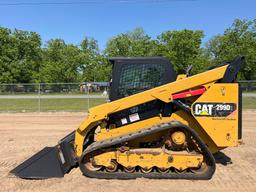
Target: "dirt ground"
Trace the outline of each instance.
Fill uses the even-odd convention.
[[[74,169],[62,179],[34,180],[24,180],[10,176],[8,172],[24,160],[45,146],[51,146],[56,144],[58,140],[77,127],[86,115],[82,113],[69,113],[15,114],[0,114],[0,133],[1,137],[0,148],[0,191],[8,192],[23,191],[42,191],[46,192],[55,191],[59,191],[63,192],[70,191],[91,191],[95,192],[102,191],[109,191],[113,192],[128,191],[144,192],[153,191],[182,191],[186,192],[197,191],[205,191],[209,192],[224,191],[256,191],[256,111],[245,111],[243,117],[243,138],[244,144],[238,147],[225,149],[223,152],[232,159],[233,163],[227,165],[217,164],[217,169],[212,179],[207,181],[168,180],[153,180],[145,179],[127,180],[102,180],[87,178],[82,175],[79,169]]]

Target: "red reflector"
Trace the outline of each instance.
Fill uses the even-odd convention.
[[[175,94],[172,95],[173,100],[176,99],[184,98],[194,96],[203,94],[206,90],[206,88],[199,88],[201,89],[192,90],[179,93]]]

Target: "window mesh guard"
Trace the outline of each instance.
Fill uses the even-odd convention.
[[[128,65],[124,65],[121,69],[121,75],[118,90],[118,96],[122,98],[131,95],[159,86],[163,84],[164,84],[164,65],[160,64],[130,64]]]

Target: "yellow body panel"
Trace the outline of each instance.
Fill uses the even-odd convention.
[[[144,149],[139,149],[141,150],[133,150],[125,152],[116,151],[114,152],[106,152],[102,154],[98,155],[96,155],[93,159],[95,165],[102,165],[106,167],[111,167],[112,165],[111,160],[115,160],[120,164],[125,167],[133,167],[140,166],[140,167],[149,169],[157,165],[162,168],[168,168],[173,167],[181,171],[186,169],[188,167],[195,167],[193,168],[199,167],[203,160],[203,155],[199,154],[184,154],[175,152],[172,154],[165,153],[162,149],[152,149],[148,150]]]
[[[224,65],[224,66],[213,69],[202,73],[173,82],[136,94],[108,103],[97,106],[93,108],[89,109],[89,115],[79,127],[76,131],[75,136],[74,148],[77,156],[81,155],[83,151],[83,146],[84,140],[86,136],[90,129],[98,125],[104,125],[104,121],[107,120],[108,116],[109,115],[116,112],[157,99],[167,103],[171,102],[173,94],[194,88],[204,86],[209,89],[213,83],[220,79],[224,76],[226,69],[228,65]],[[210,145],[211,151],[216,151],[217,149],[218,143],[212,142],[211,135],[206,134],[206,128],[210,134],[211,133],[206,120],[199,121],[205,126],[198,126],[197,122],[192,120],[192,118],[187,115],[183,112],[178,112],[169,117],[165,118],[157,117],[151,118],[142,122],[136,122],[127,128],[126,126],[119,127],[117,131],[113,131],[112,137],[119,132],[126,133],[131,132],[135,129],[143,129],[149,127],[146,125],[153,125],[163,121],[167,121],[171,120],[171,118],[179,120],[184,123],[197,130],[196,130],[204,141]],[[215,96],[211,93],[212,100],[214,101]],[[215,141],[222,142],[221,146],[226,143],[215,139]],[[226,127],[223,123],[221,127]],[[139,126],[141,124],[144,126]],[[232,139],[234,136],[232,134]],[[104,127],[102,127],[104,131]]]
[[[198,116],[194,116],[195,118],[204,129],[218,147],[222,147],[235,146],[238,144],[238,105],[236,105],[236,110],[227,117],[220,117]],[[196,101],[196,103],[200,102],[215,103],[238,103],[238,84],[233,83],[231,84],[223,84],[219,83],[212,86],[200,97]]]
[[[103,128],[97,133],[96,137],[96,141],[99,141],[119,136],[123,135],[150,127],[158,124],[167,122],[175,120],[178,121],[195,129],[200,136],[205,142],[213,153],[218,151],[218,149],[216,145],[200,125],[196,122],[194,118],[192,118],[188,115],[182,111],[177,111],[170,116],[172,117],[164,117],[158,116],[154,117],[135,123],[120,127],[120,128],[109,129]]]

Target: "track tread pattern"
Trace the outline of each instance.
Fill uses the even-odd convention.
[[[104,179],[133,179],[142,177],[156,179],[176,179],[203,180],[210,179],[214,173],[216,168],[215,161],[213,156],[197,133],[189,127],[177,121],[172,121],[170,122],[161,124],[154,126],[125,135],[93,143],[86,148],[80,158],[79,162],[80,168],[83,174],[88,177]],[[88,170],[83,164],[83,159],[89,154],[118,144],[129,141],[162,131],[171,129],[177,127],[184,129],[190,133],[196,140],[202,152],[206,159],[209,169],[205,173],[196,175],[197,174],[189,173],[180,174],[170,173],[164,173],[152,172],[147,174],[138,172],[134,173],[118,172],[111,173],[101,172],[100,171],[96,172]]]

